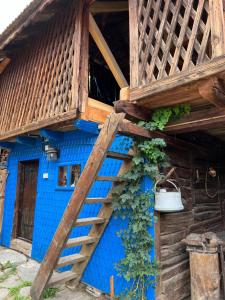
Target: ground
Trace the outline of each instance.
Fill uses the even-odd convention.
[[[31,299],[29,295],[30,291],[30,286],[35,277],[39,267],[39,264],[35,261],[31,259],[20,253],[10,249],[0,247],[0,300],[27,300]],[[74,299],[79,300],[84,300],[101,299],[92,297],[84,291],[84,288],[79,288],[79,290],[75,292],[70,290],[64,286],[60,286],[59,288],[55,289],[46,290],[45,299],[54,300],[70,300]]]

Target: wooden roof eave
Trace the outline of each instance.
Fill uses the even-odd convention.
[[[45,22],[51,18],[54,14],[54,11],[49,11],[46,15],[46,8],[51,4],[58,1],[54,0],[33,0],[17,18],[10,24],[0,36],[0,59],[1,57],[5,57],[6,53],[5,48],[7,47],[12,43],[16,43],[17,40],[25,39],[23,38],[28,35],[24,33],[27,27],[35,25],[36,23]]]

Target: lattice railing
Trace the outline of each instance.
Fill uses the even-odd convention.
[[[220,29],[217,22],[215,30],[212,21],[218,11],[218,7],[221,11],[222,5],[222,0],[138,0],[136,8],[137,10],[136,16],[137,20],[136,25],[138,29],[136,36],[138,39],[138,47],[137,68],[133,72],[137,72],[138,80],[135,82],[139,85],[144,85],[173,75],[197,66],[203,63],[210,61],[215,57],[213,47],[213,43],[215,36]],[[223,24],[223,19],[220,23]]]
[[[81,101],[76,94],[79,85],[74,76],[76,72],[77,77],[81,77],[81,69],[78,64],[81,64],[80,51],[81,43],[79,40],[79,29],[84,27],[79,26],[82,21],[82,11],[78,12],[78,5],[83,5],[81,2],[69,0],[64,2],[64,6],[53,19],[39,27],[37,34],[32,36],[27,42],[26,46],[18,49],[12,55],[12,62],[1,76],[0,81],[0,138],[12,132],[22,130],[27,127],[34,125],[43,124],[46,126],[64,120],[75,117]],[[85,50],[82,55],[85,57]],[[88,34],[88,26],[86,30]]]

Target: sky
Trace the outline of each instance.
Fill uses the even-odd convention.
[[[0,33],[2,33],[7,26],[16,18],[31,1],[32,0],[0,0]]]

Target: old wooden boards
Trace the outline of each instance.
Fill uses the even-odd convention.
[[[50,278],[60,256],[62,250],[72,229],[90,189],[97,176],[99,170],[107,154],[107,151],[113,140],[117,131],[119,124],[123,119],[125,115],[123,114],[111,114],[104,126],[98,138],[91,154],[82,173],[75,190],[71,198],[56,232],[48,251],[33,284],[31,291],[32,299],[36,300],[40,299],[44,289]]]

